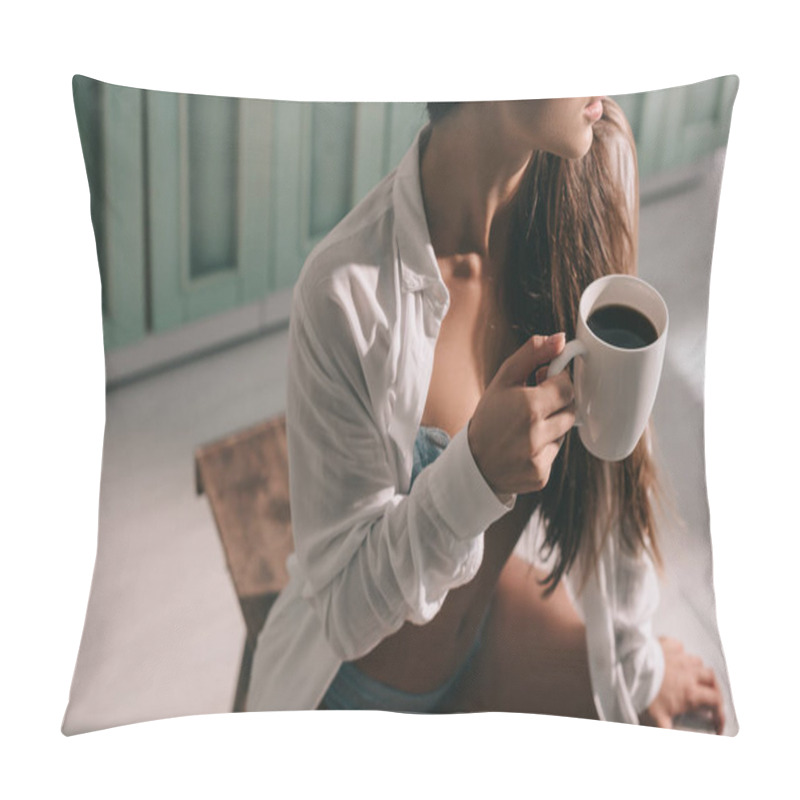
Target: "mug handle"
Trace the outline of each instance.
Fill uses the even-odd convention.
[[[587,351],[583,343],[577,339],[572,339],[565,347],[561,354],[554,359],[548,367],[547,374],[548,379],[560,373],[564,370],[571,360],[578,356],[584,356]],[[575,427],[580,426],[581,423],[576,414]]]

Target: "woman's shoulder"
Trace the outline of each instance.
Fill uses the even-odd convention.
[[[383,179],[362,199],[318,242],[307,257],[297,283],[304,292],[314,291],[337,277],[341,278],[353,273],[357,274],[377,268],[393,257],[394,215],[392,196],[394,177],[394,171]]]
[[[395,273],[397,269],[394,212],[392,194],[394,173],[390,173],[373,189],[316,245],[307,258],[294,287],[292,316],[299,325],[315,328],[325,348],[344,346],[344,342],[354,339],[364,346],[383,340],[387,331],[393,324]]]
[[[378,331],[391,327],[391,302],[387,303],[394,281],[396,258],[394,214],[392,195],[394,173],[390,173],[353,208],[313,249],[307,258],[293,289],[293,315],[296,325],[316,330],[322,348],[342,348],[346,342],[356,338],[362,345],[382,339]]]

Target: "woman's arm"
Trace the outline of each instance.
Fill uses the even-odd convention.
[[[398,492],[394,449],[389,437],[393,424],[408,424],[409,409],[395,413],[385,410],[403,399],[394,397],[390,363],[394,356],[378,314],[363,313],[368,297],[363,286],[338,287],[324,278],[309,295],[299,283],[290,327],[287,423],[292,520],[297,558],[307,578],[303,593],[318,613],[331,646],[344,661],[364,655],[407,620],[422,625],[438,612],[449,590],[470,580],[481,566],[484,530],[513,508],[516,495],[542,488],[564,435],[574,423],[572,384],[566,372],[536,387],[527,387],[528,376],[564,349],[563,335],[531,338],[505,361],[480,399],[470,422],[454,436],[444,452],[421,472],[407,495]],[[403,357],[417,364],[423,344],[411,337]]]
[[[465,430],[455,436],[441,456],[421,473],[407,496],[398,492],[388,439],[384,429],[391,421],[377,418],[360,354],[378,332],[359,330],[353,309],[337,294],[320,286],[309,296],[297,290],[290,328],[287,416],[292,521],[297,556],[306,577],[304,594],[321,618],[329,643],[344,661],[363,655],[408,620],[421,624],[435,616],[449,590],[473,578],[482,560],[484,529],[509,510],[496,496],[479,472],[469,448]]]
[[[651,560],[645,553],[635,557],[625,552],[620,543],[615,541],[614,553],[606,552],[608,569],[613,572],[613,595],[611,599],[617,655],[635,711],[639,714],[651,704],[663,682],[665,671],[665,662],[661,648],[652,628],[652,620],[659,605],[660,595],[657,576]]]
[[[613,532],[606,539],[593,569],[588,567],[588,552],[584,549],[565,577],[568,591],[578,612],[585,622],[590,666],[595,699],[601,718],[622,722],[635,723],[657,695],[663,680],[665,663],[661,649],[652,629],[652,619],[659,602],[657,575],[648,557],[635,558],[622,553]]]
[[[685,652],[683,646],[679,641],[666,637],[660,637],[659,643],[663,651],[665,665],[664,678],[656,697],[640,715],[640,723],[647,725],[668,728],[673,727],[675,718],[684,714],[700,713],[708,715],[717,734],[722,734],[725,726],[724,706],[721,692],[715,673],[703,663],[701,659]]]
[[[596,699],[605,718],[660,727],[672,727],[674,719],[679,715],[698,711],[710,716],[717,733],[722,733],[725,722],[722,695],[715,675],[700,659],[685,652],[681,643],[671,638],[654,636],[651,622],[659,603],[658,581],[652,563],[646,555],[635,557],[624,552],[611,535],[598,562],[597,571],[590,575],[582,592],[577,592],[582,576],[579,570],[571,571],[567,579],[567,585],[579,611],[586,621],[590,663]],[[613,661],[608,658],[608,652],[613,653]]]

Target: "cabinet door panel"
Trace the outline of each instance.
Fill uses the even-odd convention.
[[[726,76],[690,85],[644,93],[615,96],[629,120],[636,140],[640,174],[644,178],[657,174],[679,169],[701,158],[727,143],[733,104],[739,80],[734,76]]]
[[[268,289],[269,231],[269,162],[271,109],[268,102],[150,92],[148,97],[147,120],[149,151],[148,184],[153,323],[152,330],[158,332],[262,298]]]
[[[424,103],[416,103],[405,102],[387,104],[387,139],[385,153],[384,172],[388,174],[399,162],[412,142],[417,132],[427,121],[427,117]]]
[[[142,177],[144,168],[143,153],[142,101],[143,91],[136,89],[102,85],[101,100],[101,129],[103,133],[103,160],[104,240],[102,248],[105,258],[104,280],[106,284],[106,311],[104,321],[104,334],[107,347],[118,347],[138,340],[144,335],[146,326],[145,282],[146,278],[146,255],[144,205]]]
[[[394,167],[410,144],[424,117],[424,107],[419,104],[351,103],[277,103],[275,129],[274,180],[270,192],[275,209],[276,239],[275,279],[270,288],[277,290],[292,286],[306,258],[316,244]]]
[[[305,238],[310,242],[316,242],[341,220],[351,207],[356,166],[355,155],[356,106],[349,103],[317,103],[305,109],[302,130],[304,134],[302,145],[305,151],[302,156],[305,168],[303,179],[304,184],[302,225]]]
[[[240,209],[238,171],[241,155],[239,145],[240,116],[238,100],[224,97],[187,96],[186,100],[185,173],[186,186],[182,188],[188,201],[187,240],[187,278],[189,282],[220,273],[235,271],[238,257],[237,217]]]
[[[81,134],[92,192],[92,208],[103,286],[103,312],[106,347],[112,349],[208,316],[284,294],[293,285],[309,252],[400,160],[426,118],[424,103],[307,103],[196,96],[131,89],[76,78],[74,86]],[[689,86],[617,97],[631,124],[637,144],[641,177],[674,170],[726,143],[738,78],[726,77]]]

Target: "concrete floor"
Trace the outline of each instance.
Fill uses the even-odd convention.
[[[280,331],[119,388],[108,394],[99,515],[99,547],[86,619],[63,731],[72,734],[146,720],[229,711],[232,705],[245,629],[206,498],[194,494],[193,452],[197,446],[270,417],[284,409],[287,331]],[[671,522],[663,530],[662,547],[667,563],[661,606],[655,621],[656,632],[676,636],[717,671],[727,700],[727,734],[738,731],[716,620],[704,469],[703,426],[703,375],[710,261],[724,152],[702,162],[701,180],[676,192],[644,187],[640,221],[640,274],[660,289],[671,311],[670,334],[661,388],[654,412],[659,461],[683,523]]]

